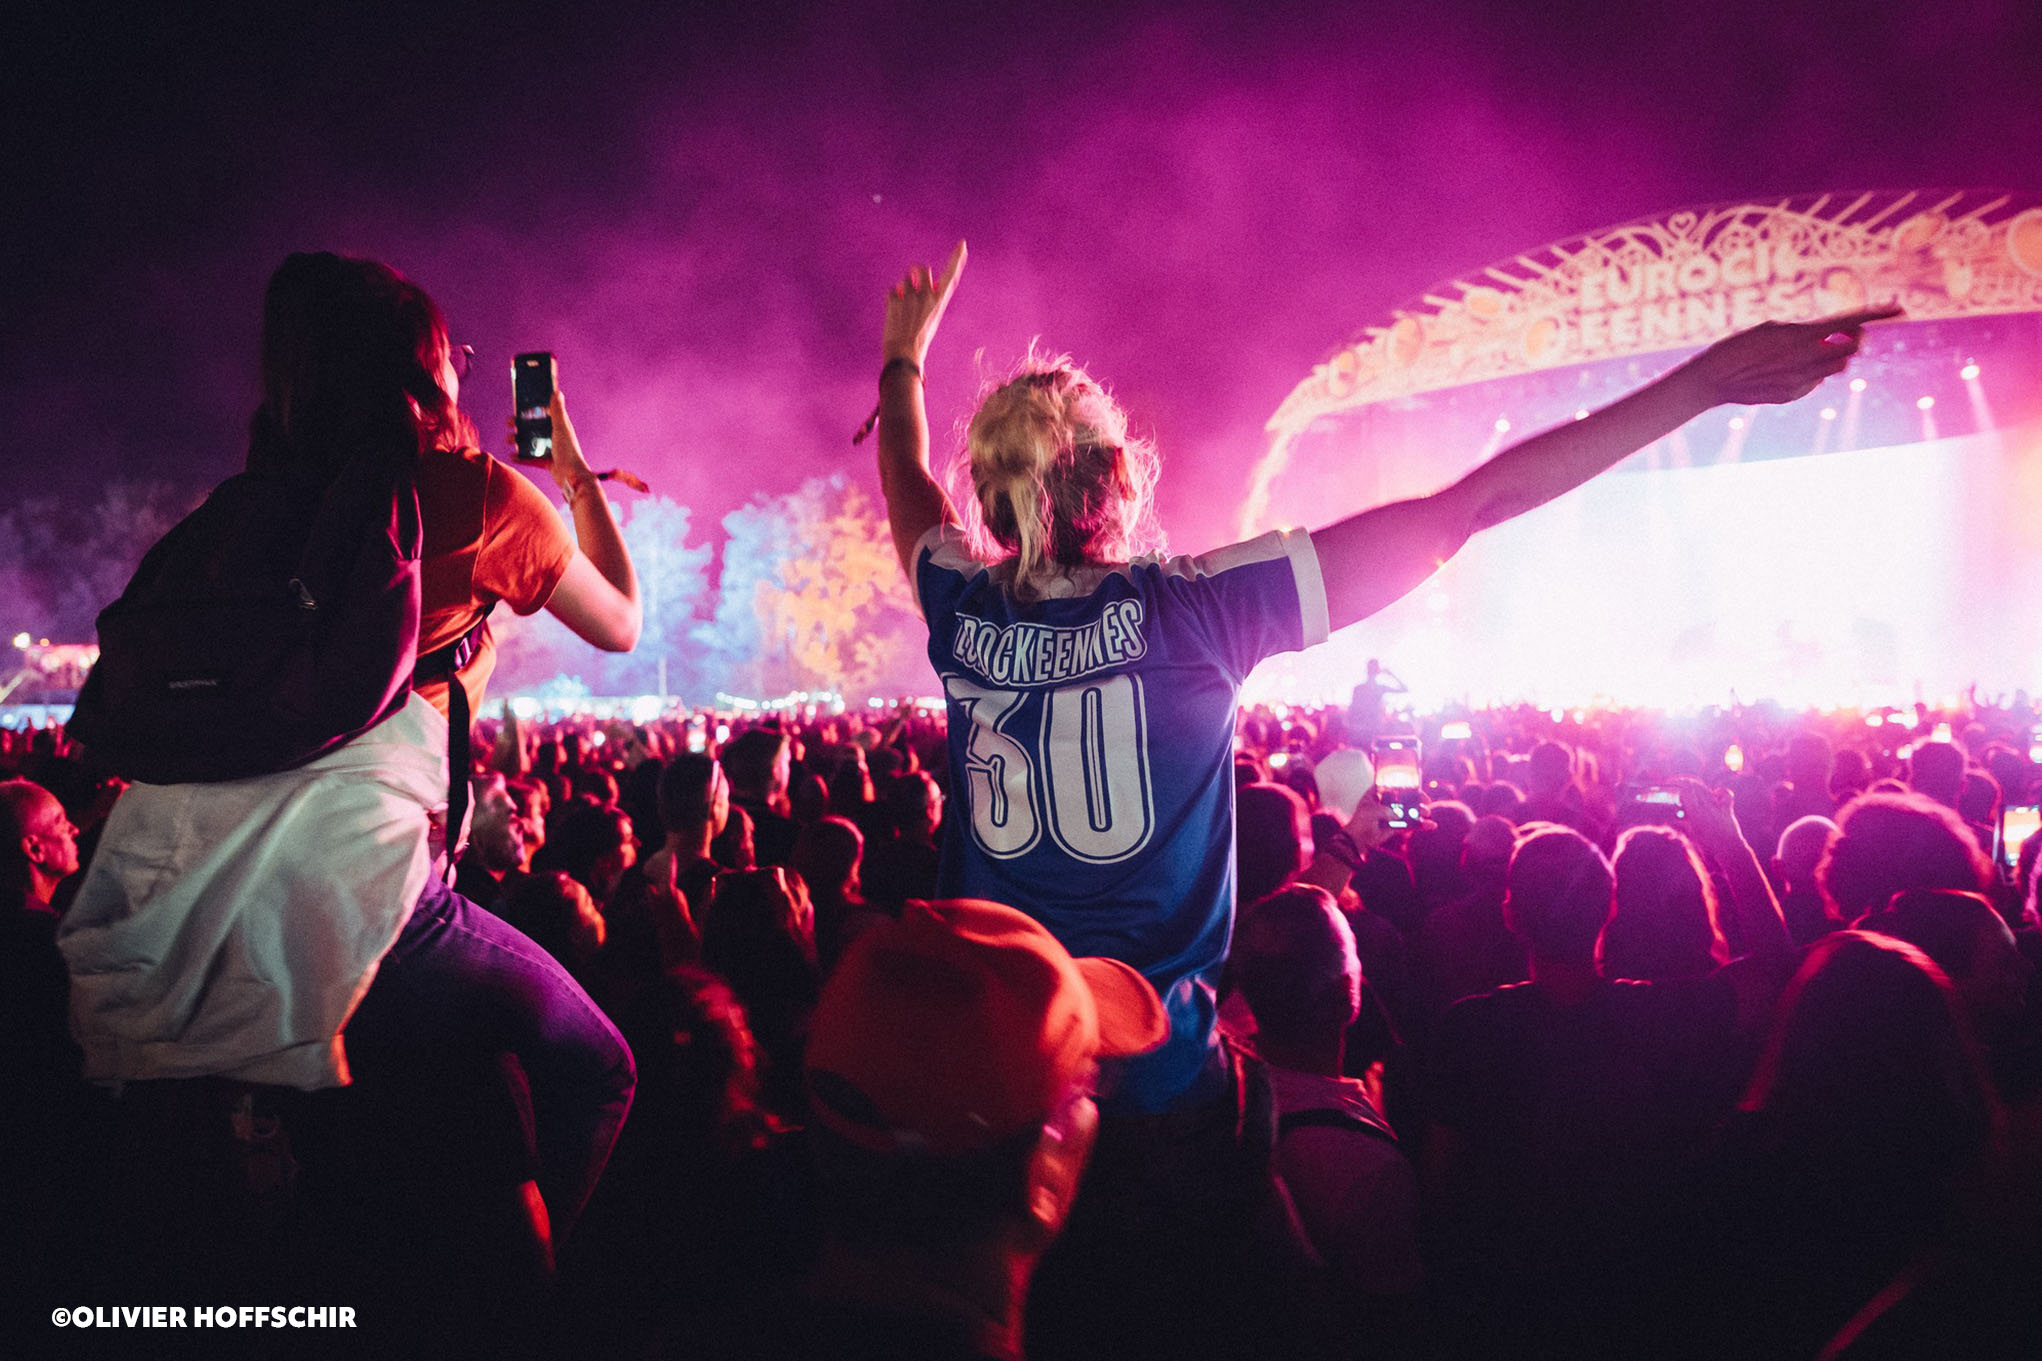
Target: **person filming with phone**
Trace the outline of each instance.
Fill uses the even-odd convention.
[[[340,734],[314,759],[226,780],[134,784],[117,805],[60,936],[72,978],[72,1016],[89,1080],[149,1091],[169,1080],[222,1079],[263,1089],[318,1091],[360,1081],[366,1092],[423,1091],[432,1073],[488,1085],[500,1054],[514,1055],[528,1088],[536,1158],[525,1200],[541,1242],[571,1225],[606,1160],[634,1090],[632,1057],[615,1029],[562,968],[530,942],[447,886],[460,825],[439,826],[450,798],[449,746],[464,752],[466,715],[479,712],[495,654],[484,618],[499,603],[524,616],[545,608],[597,649],[630,651],[642,626],[637,581],[613,512],[583,454],[558,390],[547,392],[552,442],[544,467],[572,510],[573,536],[526,476],[484,452],[459,400],[469,349],[452,343],[440,309],[422,289],[383,263],[322,252],[291,254],[268,282],[263,331],[263,399],[253,418],[246,474],[318,499],[371,465],[383,473],[383,523],[394,484],[400,513],[416,486],[416,672],[407,649],[384,645],[399,661],[387,714],[365,731]],[[442,1127],[414,1144],[460,1150],[473,1131]],[[337,686],[360,652],[337,650],[325,680]],[[318,605],[345,613],[356,601],[338,587]],[[451,786],[467,794],[466,757],[456,755]]]

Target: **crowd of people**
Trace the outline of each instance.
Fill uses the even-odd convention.
[[[1118,1162],[1095,1162],[1099,1202],[1046,1257],[1028,1315],[1031,1355],[1117,1355],[1159,1336],[1213,1355],[1284,1343],[1297,1355],[1818,1355],[1910,1355],[1936,1337],[1976,1355],[2025,1351],[2042,1209],[2032,1174],[2042,1130],[2042,928],[2034,904],[2038,839],[2000,847],[2000,811],[2042,793],[2029,709],[1977,707],[1866,726],[1860,714],[1485,711],[1426,717],[1426,819],[1406,832],[1383,829],[1379,811],[1328,806],[1314,772],[1364,727],[1341,708],[1240,710],[1234,764],[1242,893],[1218,1013],[1239,1093],[1231,1176],[1174,1191],[1215,1269],[1186,1273],[1181,1246],[1130,1243]],[[116,793],[56,730],[6,735],[0,801],[10,865],[7,1056],[10,1121],[42,1158],[12,1162],[16,1230],[34,1230],[34,1281],[51,1289],[195,1279],[236,1296],[318,1281],[360,1286],[417,1325],[562,1354],[735,1354],[787,1339],[785,1305],[819,1269],[827,1233],[813,1160],[821,1129],[803,1062],[827,1022],[826,987],[862,937],[884,940],[938,898],[938,837],[947,815],[944,718],[905,703],[896,711],[737,719],[726,742],[703,739],[722,719],[486,721],[477,729],[473,832],[456,878],[462,892],[542,947],[601,1007],[636,1056],[637,1095],[607,1168],[573,1231],[534,1226],[520,1190],[540,1176],[530,1085],[512,1061],[478,1074],[447,1062],[402,1088],[408,1146],[332,1154],[337,1128],[375,1128],[361,1111],[285,1103],[228,1149],[150,1144],[185,1107],[126,1117],[80,1080],[54,926]],[[240,1248],[195,1265],[123,1236],[169,1203],[198,1218],[182,1234]]]
[[[52,1299],[346,1304],[377,1337],[241,1335],[250,1354],[968,1357],[2009,1356],[2033,1352],[2042,1206],[2042,1008],[2034,1004],[2036,839],[2006,835],[2038,793],[2032,705],[1834,716],[1742,710],[1682,720],[1614,708],[1399,715],[1400,681],[1372,663],[1349,710],[1241,709],[1240,686],[1263,657],[1312,645],[1406,593],[1479,532],[1561,495],[1713,405],[1793,402],[1843,370],[1887,307],[1731,335],[1612,406],[1509,447],[1438,493],[1185,558],[1143,552],[1156,460],[1102,386],[1068,359],[1032,356],[984,394],[966,432],[961,507],[932,472],[922,367],[967,257],[961,242],[941,272],[917,267],[887,293],[875,441],[891,536],[927,627],[941,707],[623,721],[484,719],[491,609],[550,610],[594,647],[628,651],[642,620],[633,565],[556,392],[547,472],[571,509],[571,537],[532,482],[484,454],[457,402],[463,354],[429,296],[376,261],[298,254],[271,280],[246,492],[310,510],[305,544],[222,520],[223,550],[166,539],[106,625],[191,599],[148,594],[149,571],[181,563],[231,611],[252,594],[218,564],[279,544],[280,656],[212,726],[137,722],[139,713],[202,714],[262,629],[165,677],[181,628],[108,643],[71,726],[0,738],[8,1269],[38,1326]],[[285,758],[220,768],[253,729],[307,737],[306,677],[371,701]],[[1424,757],[1405,784],[1359,777],[1382,742]]]

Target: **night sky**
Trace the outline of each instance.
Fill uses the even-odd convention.
[[[1744,0],[1669,6],[1433,0],[1339,5],[946,6],[269,6],[235,19],[224,6],[101,7],[44,19],[18,8],[8,24],[0,396],[16,431],[9,493],[91,498],[108,478],[163,478],[202,487],[237,468],[253,403],[259,292],[287,250],[329,248],[387,258],[433,292],[480,361],[464,404],[500,440],[513,351],[551,347],[593,462],[636,468],[710,527],[751,495],[845,467],[876,488],[869,455],[847,439],[873,400],[881,290],[913,260],[939,261],[961,235],[973,257],[930,368],[940,456],[979,382],[1040,338],[1106,377],[1165,454],[1161,515],[1176,549],[1198,551],[1226,535],[1268,413],[1330,347],[1434,282],[1560,238],[1684,205],[1815,191],[1959,185],[2042,191],[2042,6],[2026,0],[1871,6]]]

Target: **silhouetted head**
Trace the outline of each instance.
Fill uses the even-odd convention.
[[[1314,885],[1292,885],[1253,902],[1242,914],[1230,950],[1230,974],[1254,1014],[1257,1030],[1283,1043],[1300,1047],[1326,1043],[1338,1037],[1359,1015],[1363,975],[1351,926],[1328,892]]]
[[[664,974],[633,998],[620,1023],[637,1061],[639,1085],[632,1111],[633,1126],[655,1130],[668,1138],[692,1139],[726,1133],[739,1143],[749,1142],[766,1123],[759,1111],[760,1053],[742,1005],[729,985],[704,969],[682,965]]]
[[[941,786],[925,771],[914,771],[894,777],[885,787],[885,801],[891,821],[902,836],[911,841],[924,841],[931,837],[942,818],[943,798]]]
[[[1967,770],[1963,776],[1957,806],[1960,815],[1973,826],[1990,826],[1997,821],[2001,808],[2001,787],[1999,781],[1989,774],[1978,770]]]
[[[727,819],[723,830],[712,837],[711,854],[715,861],[726,870],[749,870],[756,866],[756,856],[753,820],[742,806],[730,804],[727,810]]]
[[[808,771],[792,774],[787,790],[789,815],[802,824],[812,823],[826,815],[831,808],[832,800],[828,784],[821,775]]]
[[[1507,780],[1496,779],[1481,791],[1476,803],[1476,811],[1485,816],[1497,816],[1514,825],[1523,817],[1525,799],[1523,793],[1515,784]]]
[[[1919,949],[1893,938],[1861,931],[1842,931],[1813,943],[1783,998],[1778,1018],[1744,1106],[1765,1114],[1771,1126],[1796,1146],[1826,1161],[1868,1162],[1931,1177],[1952,1171],[1980,1150],[1991,1128],[1996,1102],[1942,972]],[[1912,1188],[1866,1186],[1868,1197]]]
[[[2024,1008],[2030,967],[2005,922],[1982,894],[1948,889],[1915,889],[1896,894],[1887,908],[1864,919],[1863,928],[1903,940],[1919,948],[1945,973],[1961,998],[1980,1035],[1989,1036],[2018,1018]]]
[[[875,785],[862,749],[854,746],[847,749],[846,757],[828,780],[828,807],[831,812],[847,816],[872,803],[876,797]]]
[[[1533,749],[1526,767],[1526,778],[1529,796],[1537,798],[1550,798],[1565,790],[1573,780],[1573,754],[1565,745],[1550,741],[1541,743]]]
[[[733,737],[724,747],[719,758],[728,776],[733,793],[740,798],[760,800],[785,794],[791,771],[791,752],[788,738],[784,733],[768,728],[752,728]]]
[[[1613,874],[1601,852],[1577,831],[1551,824],[1541,824],[1517,843],[1508,868],[1503,908],[1506,924],[1539,958],[1585,964],[1592,962],[1598,937],[1612,910]]]
[[[1895,893],[1914,888],[1947,888],[1983,892],[1991,888],[1991,866],[1969,829],[1952,809],[1918,793],[1902,794],[1874,793],[1860,796],[1839,813],[1838,828],[1816,872],[1824,897],[1842,920],[1850,923],[1886,905]]]
[[[250,467],[295,474],[323,484],[347,461],[365,450],[426,450],[476,444],[474,427],[458,409],[458,385],[445,320],[432,298],[392,268],[375,261],[321,252],[291,254],[270,278],[265,297],[262,349],[263,400],[251,424]]]
[[[564,871],[588,889],[600,902],[608,899],[626,870],[636,864],[638,845],[634,827],[624,810],[579,797],[557,809],[549,821],[547,841],[532,859],[535,869]]]
[[[1619,839],[1613,863],[1615,910],[1600,935],[1598,966],[1605,977],[1665,981],[1703,977],[1728,959],[1728,948],[1719,925],[1716,895],[1697,854],[1685,836],[1667,827],[1643,826],[1630,828]]]
[[[1964,781],[1966,758],[1961,748],[1952,743],[1931,741],[1920,744],[1909,760],[1909,784],[1916,791],[1954,809],[1958,804]]]
[[[1871,779],[1868,763],[1862,753],[1848,748],[1835,753],[1828,779],[1828,788],[1832,796],[1840,801],[1848,799],[1865,790]]]
[[[1425,820],[1430,826],[1422,825],[1411,831],[1408,848],[1415,884],[1428,903],[1435,905],[1462,892],[1466,885],[1461,870],[1463,844],[1476,818],[1467,805],[1456,800],[1440,800],[1426,805]]]
[[[1287,786],[1259,781],[1236,790],[1237,903],[1250,903],[1276,890],[1298,874],[1309,861],[1311,840],[1309,811],[1303,798]]]
[[[1147,515],[1156,474],[1155,456],[1145,443],[1130,438],[1124,413],[1093,379],[1066,357],[1028,358],[1014,377],[986,393],[967,430],[970,479],[982,523],[993,542],[1013,554],[1013,589],[1025,599],[1047,594],[1048,584],[1070,567],[1125,561],[1134,550],[1138,529]]]
[[[814,965],[813,912],[805,883],[799,875],[777,867],[719,873],[701,922],[703,963],[744,990],[743,977],[772,957],[799,956]]]
[[[1785,752],[1785,777],[1797,790],[1821,791],[1826,789],[1832,765],[1833,752],[1830,741],[1819,732],[1803,732],[1790,739]]]
[[[1773,863],[1782,884],[1789,892],[1815,888],[1817,867],[1830,841],[1839,831],[1835,822],[1819,815],[1810,815],[1797,819],[1780,834]]]
[[[722,830],[729,816],[729,782],[715,759],[705,754],[691,752],[678,755],[668,762],[660,777],[657,798],[662,825],[669,833],[685,833],[707,826],[712,835]]]
[[[844,817],[827,816],[803,827],[797,837],[792,857],[792,866],[818,896],[840,900],[859,891],[858,877],[864,842],[863,836],[855,824]]]
[[[1485,814],[1472,824],[1462,845],[1462,864],[1470,879],[1482,883],[1500,883],[1506,873],[1515,845],[1517,830],[1508,819],[1496,814]]]

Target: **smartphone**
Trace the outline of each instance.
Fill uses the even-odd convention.
[[[1390,817],[1387,825],[1392,828],[1410,828],[1422,821],[1421,770],[1421,745],[1416,737],[1378,738],[1373,744],[1372,759],[1375,771],[1377,796],[1389,811]]]
[[[2003,809],[2001,829],[2002,862],[2009,867],[2017,866],[2022,846],[2029,837],[2042,828],[2042,803],[2009,804]]]
[[[550,410],[557,383],[557,369],[554,356],[549,352],[517,353],[513,361],[516,456],[519,461],[543,462],[551,459],[554,433]]]
[[[1621,803],[1634,809],[1634,815],[1627,821],[1683,820],[1685,815],[1680,788],[1668,785],[1633,784],[1625,786]]]
[[[1441,731],[1441,737],[1443,741],[1465,741],[1472,739],[1472,729],[1470,723],[1463,721],[1454,721],[1443,724]]]

